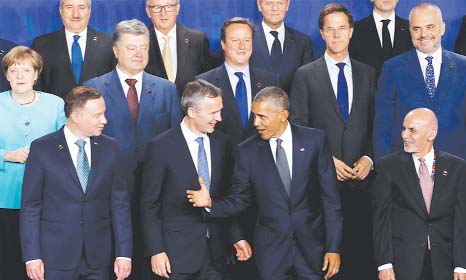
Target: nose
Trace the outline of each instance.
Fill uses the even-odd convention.
[[[253,119],[253,123],[254,127],[257,127],[261,124],[260,119],[254,116],[251,116],[255,119]]]
[[[401,133],[401,136],[403,140],[408,138],[409,136],[409,131],[407,129],[403,129]]]
[[[218,122],[222,121],[222,119],[221,112],[219,112],[215,114],[215,120]]]
[[[107,120],[105,116],[103,114],[100,120],[100,123],[105,125],[107,122]]]
[[[273,3],[271,9],[272,7],[272,11],[274,11],[278,10],[278,3]]]
[[[72,10],[72,17],[75,18],[79,18],[80,16],[79,12],[79,8],[77,7],[73,7]]]
[[[18,79],[22,79],[24,77],[23,72],[24,71],[20,69],[17,71],[16,78]]]

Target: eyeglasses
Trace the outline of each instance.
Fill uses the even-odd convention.
[[[160,13],[164,8],[165,12],[173,12],[178,4],[177,2],[176,4],[160,5],[147,5],[148,8],[154,13]]]

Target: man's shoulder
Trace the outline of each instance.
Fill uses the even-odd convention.
[[[209,81],[210,80],[215,77],[219,75],[219,73],[223,72],[224,67],[223,62],[221,65],[208,71],[203,73],[196,76],[195,79],[201,79]]]
[[[324,57],[323,56],[319,58],[318,58],[315,60],[303,65],[298,68],[296,72],[304,72],[321,71],[325,69],[322,69],[322,66],[326,65]]]
[[[144,70],[142,79],[143,85],[144,83],[146,87],[154,87],[171,88],[176,91],[176,87],[175,84],[166,79],[162,78],[146,72]]]
[[[112,35],[99,31],[90,27],[88,27],[88,38],[94,42],[99,43],[100,41],[100,45],[106,46],[107,47],[113,45],[113,42]]]
[[[436,150],[436,154],[437,160],[452,163],[452,164],[461,166],[466,167],[466,160],[463,159],[455,155],[445,152],[438,150]]]
[[[64,141],[64,137],[63,128],[60,129],[54,132],[52,132],[36,139],[31,143],[31,148],[36,147],[41,147],[41,149],[51,144],[55,143],[61,139],[61,137]],[[57,146],[57,149],[62,149],[64,148],[61,144]]]
[[[285,25],[285,36],[288,35],[293,36],[293,39],[298,41],[301,42],[309,42],[310,40],[310,36],[302,32]]]
[[[0,49],[2,49],[7,52],[8,51],[14,47],[18,45],[14,43],[5,39],[0,38]]]
[[[64,29],[62,27],[62,29],[48,33],[39,36],[34,39],[32,43],[32,48],[40,51],[43,48],[49,48],[54,45],[50,45],[51,43],[59,41],[66,41]]]
[[[102,90],[102,87],[112,79],[116,75],[115,71],[116,71],[114,68],[113,70],[100,76],[95,77],[85,82],[84,83],[85,86],[89,86],[97,89]]]
[[[177,21],[177,32],[180,31],[187,33],[193,38],[196,39],[202,39],[206,37],[205,33],[202,31],[197,29],[189,28],[185,26],[180,24]]]

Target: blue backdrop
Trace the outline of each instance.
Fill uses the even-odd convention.
[[[35,36],[62,28],[61,22],[58,10],[58,0],[0,0],[0,36],[16,43],[29,46]],[[256,5],[256,0],[181,0],[181,11],[179,17],[179,22],[187,26],[199,29],[207,33],[213,49],[217,49],[219,45],[219,30],[222,23],[225,19],[235,16],[241,16],[249,18],[254,22],[259,22],[261,17]],[[317,56],[323,52],[323,43],[318,30],[317,20],[320,9],[328,3],[339,2],[348,7],[353,13],[355,20],[360,19],[370,14],[372,10],[372,4],[370,0],[335,1],[317,0],[291,0],[290,10],[287,15],[286,22],[289,26],[308,34],[312,37]],[[137,18],[149,24],[144,8],[146,0],[93,0],[91,20],[91,26],[102,31],[111,33],[115,24],[123,19]],[[444,19],[447,25],[446,33],[443,38],[443,46],[452,51],[457,36],[462,17],[466,12],[466,0],[444,0],[442,1],[432,1],[442,9]],[[406,19],[410,9],[422,1],[407,0],[398,2],[397,13]]]

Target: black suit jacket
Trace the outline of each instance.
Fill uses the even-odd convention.
[[[463,19],[462,24],[459,31],[455,46],[455,52],[459,54],[466,55],[466,16],[464,16]]]
[[[295,71],[301,66],[310,62],[313,60],[313,49],[310,37],[302,33],[285,26],[285,39],[283,49],[283,56],[281,66],[277,74],[273,67],[262,24],[258,24],[255,28],[255,31],[253,41],[253,52],[250,61],[250,65],[264,70],[276,75],[276,80],[279,81],[279,86],[289,94],[289,92]]]
[[[359,21],[355,22],[354,27],[354,31],[350,42],[349,49],[351,57],[374,67],[376,71],[376,77],[378,77],[384,62],[384,60],[381,43],[378,35],[373,15],[371,15]],[[397,16],[395,18],[395,34],[391,58],[405,52],[413,48],[409,28],[409,22]]]
[[[207,220],[205,209],[193,207],[186,198],[186,190],[191,189],[199,189],[198,175],[180,125],[165,132],[154,139],[148,144],[146,153],[142,188],[141,207],[142,221],[145,245],[145,253],[149,256],[163,252],[167,252],[173,273],[191,273],[199,270],[207,255],[207,250],[210,250],[217,266],[225,265],[227,256],[235,242],[243,239],[236,224],[225,219]],[[217,131],[209,135],[211,152],[211,180],[210,193],[213,198],[223,195],[230,188],[232,168],[232,147],[226,136]],[[206,234],[208,228],[210,237],[208,248]]]
[[[32,48],[40,53],[44,61],[44,67],[38,83],[37,88],[43,91],[58,95],[64,99],[70,90],[74,87],[92,78],[105,74],[113,69],[114,59],[112,48],[112,39],[110,35],[88,28],[86,46],[83,65],[79,83],[76,83],[69,55],[65,34],[65,28],[61,30],[43,35],[35,38],[32,44]]]
[[[322,129],[326,131],[332,154],[339,159],[345,162],[348,166],[352,166],[361,156],[366,155],[372,158],[372,147],[371,142],[373,111],[374,106],[375,74],[373,68],[351,58],[353,89],[353,100],[350,114],[346,122],[343,121],[332,85],[324,56],[317,60],[300,68],[296,73],[293,83],[290,99],[290,120],[298,124]]]
[[[3,57],[14,47],[16,46],[16,44],[7,40],[3,39],[0,38],[0,61],[3,61]],[[11,89],[10,85],[5,76],[3,71],[0,71],[0,92],[6,91]]]
[[[397,152],[382,159],[376,164],[376,176],[372,190],[372,199],[375,255],[378,266],[388,263],[393,263],[396,280],[406,280],[419,279],[425,253],[428,234],[431,244],[431,258],[434,280],[453,279],[453,267],[466,267],[466,162],[458,157],[439,151],[435,151],[435,176],[433,197],[429,214],[425,205],[411,153]]]
[[[175,81],[179,94],[181,95],[184,88],[187,83],[193,81],[195,76],[213,68],[213,59],[210,50],[210,45],[205,33],[197,30],[187,28],[178,23],[177,22],[176,29],[177,51],[177,73]],[[150,36],[149,62],[145,69],[145,71],[151,74],[167,79],[167,76],[157,38],[154,27],[155,26],[151,25],[148,27]]]
[[[243,140],[255,133],[255,129],[253,125],[253,117],[250,116],[247,128],[243,128],[240,115],[235,98],[234,91],[231,86],[227,71],[224,65],[220,66],[200,75],[196,76],[196,79],[203,79],[219,87],[222,91],[223,104],[222,117],[222,121],[217,124],[217,129],[221,131],[229,136],[234,147],[235,147]],[[252,98],[262,89],[268,86],[276,86],[277,82],[270,73],[250,66],[251,88]]]

